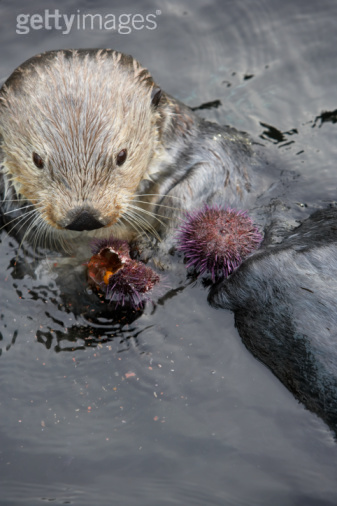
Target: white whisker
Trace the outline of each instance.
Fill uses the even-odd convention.
[[[161,207],[169,209],[177,210],[177,207],[164,205],[165,204],[154,203],[152,204],[145,201],[133,199],[132,200],[131,202],[137,202],[139,203],[152,205],[154,207]]]
[[[161,194],[157,194],[153,193],[155,194],[134,194],[134,197],[138,197],[136,198],[150,196],[155,196],[163,198],[170,198],[174,199],[183,200],[183,198],[181,197],[169,195]]]
[[[14,223],[14,222],[18,222],[14,224],[10,230],[11,233],[12,231],[16,225],[20,223],[21,220],[25,220],[27,217],[28,214],[28,217],[35,212],[35,209],[34,209],[23,215],[18,216],[7,222],[0,228],[0,231],[5,228]]]
[[[166,217],[141,208],[139,206],[135,206],[131,204],[129,204],[128,207],[137,211],[145,214],[155,219],[163,226],[165,226],[165,223],[161,220],[160,220],[158,216],[164,218]]]
[[[30,234],[30,233],[33,229],[36,223],[37,224],[39,221],[39,217],[37,213],[36,211],[36,214],[33,220],[29,225],[23,236],[21,241],[19,245],[17,257],[23,244],[27,236],[28,238]],[[20,229],[26,224],[27,220],[21,225]],[[36,250],[35,245],[33,245],[33,251],[35,252]]]
[[[150,232],[160,241],[161,239],[157,231],[150,222],[149,222],[142,216],[137,213],[133,213],[135,212],[130,209],[127,209],[126,213],[127,212],[129,216],[131,215],[136,219],[137,219],[139,226],[141,223],[143,230],[144,228],[144,227]]]
[[[3,212],[3,216],[5,216],[12,213],[20,211],[26,209],[33,207],[33,204],[29,204],[29,205],[7,211],[4,214]]]
[[[139,227],[138,223],[136,222],[135,221],[132,216],[131,216],[126,213],[124,215],[120,217],[120,220],[124,219],[133,229],[135,229],[139,236],[140,236],[143,231],[148,238],[146,231]]]

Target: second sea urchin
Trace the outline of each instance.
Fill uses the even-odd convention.
[[[262,240],[262,235],[249,217],[246,212],[218,206],[210,207],[206,205],[201,209],[188,214],[178,234],[178,244],[177,249],[184,252],[188,267],[192,266],[201,274],[210,271],[213,281],[219,276],[228,277],[242,262],[251,252],[258,248]]]

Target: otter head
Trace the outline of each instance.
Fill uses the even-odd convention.
[[[129,204],[140,183],[147,175],[160,147],[160,130],[163,102],[160,89],[155,85],[148,71],[141,67],[133,58],[111,50],[69,50],[48,52],[30,59],[13,72],[2,88],[0,94],[0,132],[2,139],[3,172],[8,183],[13,185],[18,198],[27,199],[34,207],[35,224],[62,231],[89,231],[122,223]]]

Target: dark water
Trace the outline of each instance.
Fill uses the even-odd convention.
[[[275,505],[333,505],[337,503],[337,446],[330,431],[321,420],[301,406],[266,367],[253,358],[240,341],[230,312],[214,310],[207,305],[207,291],[199,283],[187,283],[183,266],[177,263],[175,276],[165,281],[173,289],[153,307],[149,305],[143,314],[115,315],[100,311],[99,302],[86,292],[84,282],[79,293],[65,290],[46,270],[37,271],[32,263],[32,275],[13,268],[18,244],[1,232],[0,437],[0,505],[74,504],[83,505]],[[35,53],[50,49],[72,47],[111,47],[133,54],[148,68],[165,90],[192,106],[220,99],[220,107],[199,111],[204,117],[234,126],[264,140],[283,160],[285,169],[293,171],[293,192],[304,214],[336,200],[336,89],[337,5],[335,1],[205,1],[192,2],[84,2],[0,2],[1,32],[0,78],[5,78],[17,65]],[[43,13],[46,8],[65,14],[156,14],[157,29],[133,30],[129,35],[74,27],[67,35],[59,30],[31,29],[29,34],[16,34],[16,15]],[[75,310],[78,299],[89,302],[81,315]]]

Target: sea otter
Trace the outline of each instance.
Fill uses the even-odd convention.
[[[211,291],[210,300],[219,307],[226,307],[234,311],[239,331],[250,349],[273,370],[301,401],[321,416],[336,430],[337,410],[335,352],[336,314],[333,297],[334,275],[327,286],[327,265],[335,266],[336,251],[335,212],[322,214],[320,224],[314,216],[296,233],[296,207],[280,197],[280,187],[292,188],[282,178],[280,169],[266,159],[262,148],[248,136],[230,127],[220,126],[200,118],[191,109],[161,90],[147,70],[131,57],[110,49],[54,50],[35,56],[16,69],[0,90],[0,109],[2,218],[10,230],[36,246],[77,251],[80,243],[88,243],[91,238],[115,237],[136,242],[147,258],[159,250],[164,256],[174,245],[175,232],[182,215],[204,205],[224,205],[247,211],[266,236],[260,252],[256,252],[230,277]],[[320,234],[319,229],[329,234],[329,246]],[[310,334],[316,338],[307,337],[306,325],[309,320]],[[300,317],[302,305],[306,316]],[[308,268],[303,270],[304,260]]]
[[[181,213],[216,200],[245,210],[270,184],[269,167],[262,163],[253,142],[247,135],[229,127],[222,127],[199,118],[191,109],[162,91],[149,74],[134,58],[112,50],[82,50],[50,51],[31,58],[16,69],[0,90],[0,126],[2,161],[2,176],[5,188],[5,212],[22,206],[24,219],[13,222],[17,230],[22,228],[23,220],[26,237],[39,244],[70,248],[84,237],[111,236],[129,240],[148,233],[162,239],[170,235],[177,225]]]

